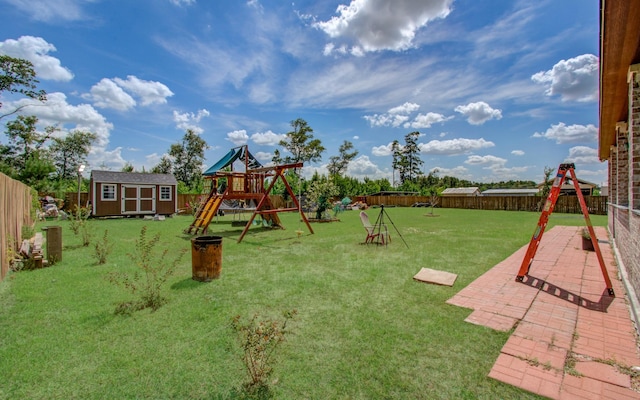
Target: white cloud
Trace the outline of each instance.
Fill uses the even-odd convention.
[[[203,131],[203,129],[197,125],[201,120],[201,119],[210,115],[210,113],[205,109],[201,109],[195,114],[191,112],[180,113],[174,109],[173,114],[173,118],[176,123],[176,128],[187,131],[189,129],[193,130],[197,134],[201,134]]]
[[[90,94],[85,94],[81,97],[93,101],[97,107],[106,108],[110,108],[123,111],[134,107],[138,104],[129,93],[130,93],[141,99],[141,105],[146,106],[156,103],[161,104],[167,103],[167,97],[174,96],[168,87],[159,82],[141,80],[134,76],[128,76],[126,81],[120,78],[109,79],[105,78],[91,88]]]
[[[526,153],[524,151],[520,150],[515,150],[511,151],[511,154],[518,156],[522,156]]]
[[[529,167],[506,167],[507,160],[503,158],[491,155],[482,156],[474,155],[470,155],[464,163],[474,167],[475,168],[479,167],[490,172],[488,175],[482,177],[482,181],[502,181],[514,179],[518,179],[521,174],[527,171]]]
[[[437,113],[430,112],[426,114],[418,114],[415,118],[413,122],[404,124],[404,128],[422,129],[420,128],[430,128],[433,124],[438,123],[442,123],[453,118],[454,117],[447,117],[441,114]]]
[[[569,156],[565,160],[565,162],[570,162],[578,164],[600,164],[597,149],[585,146],[576,146],[569,149]]]
[[[18,9],[30,15],[35,20],[48,22],[62,20],[71,21],[83,19],[85,17],[80,5],[84,3],[89,3],[96,0],[4,0]]]
[[[388,145],[374,146],[372,149],[372,155],[377,156],[388,156],[393,154],[392,147],[392,143],[386,144]],[[402,145],[400,145],[400,148],[402,148]]]
[[[69,69],[62,67],[59,59],[58,59],[47,54],[56,51],[55,47],[40,37],[26,36],[21,36],[18,40],[8,39],[0,43],[0,53],[6,55],[16,58],[26,59],[32,63],[39,79],[59,81],[70,81],[74,76]]]
[[[369,122],[372,127],[380,127],[385,126],[411,128],[415,129],[428,128],[437,123],[442,123],[454,117],[447,117],[439,113],[429,112],[426,114],[418,114],[413,121],[410,122],[410,114],[417,111],[420,106],[415,103],[405,102],[404,104],[390,109],[385,113],[381,114],[367,115],[362,117]]]
[[[145,165],[153,167],[154,166],[158,165],[160,161],[163,156],[168,156],[167,152],[161,155],[160,155],[154,152],[145,156]]]
[[[196,0],[169,0],[170,2],[171,3],[177,6],[188,6],[192,5],[196,3]]]
[[[447,176],[456,177],[460,179],[470,180],[474,179],[473,178],[472,174],[470,174],[468,169],[463,166],[458,166],[453,168],[437,167],[432,168],[429,172],[434,173],[438,176],[441,177]]]
[[[271,161],[273,157],[273,154],[271,153],[259,151],[253,155],[260,161],[260,162],[264,164]]]
[[[577,101],[584,102],[597,100],[598,92],[598,80],[599,62],[597,56],[590,54],[584,54],[577,57],[566,60],[562,60],[555,64],[551,70],[538,72],[531,77],[534,82],[542,84],[547,87],[545,93],[549,96],[559,95],[563,101]]]
[[[409,117],[405,115],[378,114],[377,114],[373,114],[375,115],[364,116],[364,119],[368,121],[372,127],[380,127],[389,126],[396,127],[401,126],[404,122],[408,121]]]
[[[111,150],[107,150],[111,131],[114,125],[107,121],[105,117],[89,104],[72,105],[68,103],[66,95],[59,92],[48,93],[48,101],[44,103],[37,103],[30,99],[21,99],[11,104],[10,108],[16,108],[23,105],[34,105],[25,108],[24,112],[38,117],[40,126],[55,126],[59,128],[58,136],[64,137],[69,132],[75,130],[90,132],[96,134],[96,140],[92,146],[89,156],[88,161],[92,168],[97,168],[101,166],[118,169],[125,165],[125,161],[121,156],[121,147]]]
[[[235,130],[237,131],[228,132],[227,135],[227,140],[231,141],[234,145],[238,146],[246,144],[249,139],[249,137],[246,132],[246,130]]]
[[[379,126],[387,126],[398,127],[409,120],[409,114],[416,111],[420,106],[414,103],[405,102],[405,103],[399,106],[389,109],[387,113],[364,116],[364,119],[368,121],[372,127]]]
[[[374,179],[380,179],[386,177],[390,177],[389,173],[381,170],[378,166],[371,161],[367,155],[361,155],[349,163],[347,169],[347,174],[352,177],[359,179],[367,177]]]
[[[142,80],[135,76],[129,75],[126,80],[119,78],[114,78],[114,82],[124,89],[140,98],[143,106],[154,104],[163,104],[167,103],[167,97],[171,97],[174,93],[165,85],[159,82]]]
[[[339,5],[336,11],[338,15],[327,21],[316,22],[313,26],[322,30],[332,39],[342,39],[352,46],[351,54],[358,55],[368,52],[384,50],[400,51],[412,47],[414,38],[417,31],[435,19],[445,18],[451,11],[453,0],[352,0],[349,5]]]
[[[442,140],[433,140],[427,143],[419,143],[418,145],[422,154],[441,155],[455,155],[462,154],[477,150],[484,148],[494,147],[495,145],[493,142],[484,140],[483,138],[477,139],[472,139],[458,138],[460,139]]]
[[[136,106],[136,101],[119,86],[113,81],[104,77],[103,79],[92,87],[89,94],[81,96],[87,100],[91,100],[96,107],[116,109],[116,110],[125,111]]]
[[[585,126],[576,124],[568,126],[561,122],[561,123],[552,126],[544,132],[542,133],[537,132],[533,134],[533,137],[545,138],[551,140],[555,140],[557,144],[572,143],[578,143],[593,142],[597,140],[598,130],[594,125],[590,124]]]
[[[388,111],[389,114],[394,114],[408,115],[418,110],[420,106],[419,105],[415,103],[405,102],[404,104],[390,109]]]
[[[93,146],[91,150],[88,159],[92,169],[120,170],[127,162],[122,156],[122,147],[118,147],[112,150],[108,150],[103,147],[97,147]]]
[[[255,144],[260,145],[269,145],[273,146],[278,145],[280,141],[286,138],[286,134],[276,134],[270,130],[263,133],[255,133],[251,135],[251,139]]]
[[[506,164],[507,160],[502,158],[490,155],[482,156],[474,155],[470,155],[464,163],[471,165],[489,165],[493,166],[498,165],[502,166]]]
[[[466,105],[460,105],[455,108],[455,111],[464,115],[469,123],[473,125],[480,125],[491,119],[501,119],[502,115],[501,110],[492,108],[486,102],[480,101],[481,102],[470,103]]]
[[[16,108],[25,105],[33,105],[24,109],[24,113],[38,117],[39,123],[45,126],[51,126],[56,125],[64,131],[69,130],[80,130],[94,132],[97,136],[96,146],[104,146],[108,145],[110,132],[113,127],[98,111],[88,104],[71,105],[67,102],[67,98],[65,94],[58,92],[48,93],[48,99],[46,103],[37,103],[30,99],[22,99],[11,104],[9,107]]]

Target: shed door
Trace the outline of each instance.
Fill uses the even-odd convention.
[[[153,214],[157,211],[156,210],[155,186],[122,185],[122,214],[142,214],[144,213]]]

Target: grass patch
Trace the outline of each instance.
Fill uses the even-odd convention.
[[[191,257],[184,257],[166,283],[167,302],[155,312],[146,309],[127,316],[114,315],[114,306],[122,300],[122,290],[104,279],[111,272],[134,274],[137,268],[131,257],[142,227],[147,225],[149,238],[158,233],[170,259],[191,248],[190,237],[181,233],[192,221],[191,217],[176,217],[161,221],[145,221],[141,219],[95,220],[89,223],[98,231],[108,230],[112,250],[105,264],[96,263],[92,246],[82,246],[83,238],[72,234],[67,220],[54,222],[63,227],[63,258],[53,268],[12,273],[0,285],[0,368],[3,372],[0,398],[235,398],[246,377],[236,333],[228,325],[233,316],[277,315],[284,310],[297,309],[295,328],[278,349],[269,394],[272,398],[408,398],[412,399],[539,398],[529,393],[486,377],[509,334],[463,322],[470,310],[444,304],[455,293],[529,241],[538,221],[538,213],[436,209],[439,218],[427,218],[421,208],[390,208],[386,210],[410,248],[405,247],[392,226],[390,246],[360,245],[366,235],[356,211],[341,213],[341,222],[313,225],[315,235],[310,235],[295,213],[280,214],[286,230],[251,229],[241,244],[235,243],[243,227],[232,227],[230,215],[210,225],[209,234],[223,236],[223,264],[221,278],[205,284],[191,279]],[[413,282],[412,276],[423,267],[445,270],[459,275],[453,288]],[[558,219],[554,213],[548,224],[583,225],[582,215],[566,215]],[[591,216],[594,225],[605,225],[607,217]],[[374,221],[378,210],[367,211]]]

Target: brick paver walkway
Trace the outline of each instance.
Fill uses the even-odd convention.
[[[446,303],[474,309],[465,321],[498,330],[507,331],[515,328],[489,374],[492,378],[553,399],[640,399],[640,392],[635,390],[638,372],[632,368],[640,365],[634,326],[631,319],[624,288],[619,278],[614,256],[604,228],[596,227],[600,247],[616,296],[615,298],[608,295],[596,253],[581,250],[580,227],[556,226],[544,234],[528,275],[522,283],[515,281],[528,244],[494,267],[451,298]]]

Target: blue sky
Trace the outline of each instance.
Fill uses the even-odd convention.
[[[327,149],[321,162],[305,166],[305,173],[326,172],[326,164],[345,140],[351,141],[360,154],[348,167],[349,176],[392,179],[390,145],[394,139],[403,144],[405,135],[417,130],[425,174],[437,168],[438,174],[483,182],[522,179],[541,181],[545,165],[555,168],[562,162],[575,162],[578,178],[606,185],[606,165],[597,158],[598,106],[599,0],[302,0],[290,2],[278,0],[221,1],[187,0],[0,0],[0,53],[33,61],[42,88],[48,92],[49,102],[24,108],[24,113],[37,115],[44,125],[58,124],[61,136],[74,129],[90,130],[99,136],[89,158],[89,169],[120,169],[128,161],[138,170],[151,168],[191,127],[211,146],[206,152],[206,169],[233,147],[244,144],[266,164],[293,119],[304,118]],[[4,95],[2,114],[29,101]]]

